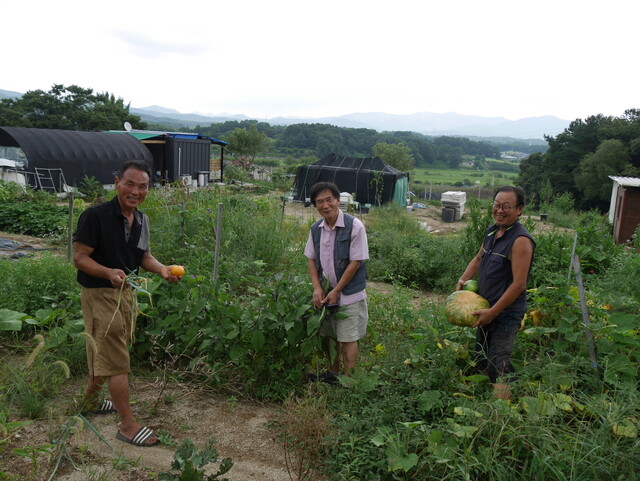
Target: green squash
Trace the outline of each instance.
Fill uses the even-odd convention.
[[[472,279],[466,281],[462,288],[464,290],[465,290],[473,292],[477,292],[478,290],[478,285],[476,280]]]

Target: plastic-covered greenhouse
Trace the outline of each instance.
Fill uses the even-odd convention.
[[[309,191],[316,182],[334,182],[340,191],[354,194],[354,199],[361,204],[379,205],[392,202],[405,207],[408,188],[408,174],[397,169],[387,164],[379,157],[358,158],[344,157],[339,157],[332,153],[315,163],[298,167],[293,192],[293,199],[304,201],[309,198]]]

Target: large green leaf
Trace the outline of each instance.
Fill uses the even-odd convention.
[[[638,320],[636,316],[632,314],[626,313],[612,313],[609,317],[609,323],[617,325],[620,329],[625,330],[630,330],[638,328]]]
[[[632,438],[636,438],[638,435],[638,429],[630,418],[626,418],[617,423],[612,424],[612,433],[617,436]]]
[[[265,337],[263,333],[258,330],[256,330],[252,332],[251,339],[251,343],[253,348],[256,352],[261,350],[264,345],[265,341]]]
[[[423,391],[418,397],[418,408],[422,411],[430,411],[433,409],[438,408],[442,406],[442,393],[437,390]]]
[[[15,311],[8,309],[0,309],[0,331],[20,331],[22,326],[22,320],[28,317],[26,314]]]

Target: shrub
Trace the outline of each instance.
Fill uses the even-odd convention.
[[[224,189],[218,190],[203,189],[182,198],[180,192],[151,192],[142,209],[150,218],[152,250],[155,256],[166,263],[176,263],[185,265],[188,273],[211,275],[214,269],[215,235],[218,212],[217,206],[223,203],[222,218],[222,235],[220,241],[219,273],[221,282],[227,283],[234,289],[245,284],[245,279],[258,271],[268,273],[285,271],[306,272],[306,265],[299,261],[303,260],[302,251],[308,231],[298,223],[283,221],[278,197],[252,196]]]
[[[5,202],[10,201],[24,194],[23,187],[19,184],[15,182],[7,182],[3,180],[0,180],[0,202]]]
[[[368,236],[370,260],[367,265],[369,276],[372,280],[386,281],[416,288],[433,289],[442,292],[450,291],[455,284],[456,277],[465,268],[459,254],[459,243],[454,236],[435,236],[422,229],[415,219],[402,214],[402,209],[390,205],[374,210],[369,222]]]
[[[488,200],[482,201],[476,198],[471,198],[468,203],[469,213],[467,224],[462,234],[462,239],[460,251],[463,257],[469,262],[477,253],[483,242],[486,229],[493,223],[492,212],[492,200]]]
[[[160,281],[152,283],[153,303],[138,322],[144,334],[139,335],[135,350],[140,357],[161,365],[175,361],[194,375],[200,376],[195,367],[206,364],[206,382],[212,385],[223,383],[230,385],[239,384],[244,392],[258,398],[283,399],[301,382],[306,367],[310,366],[312,357],[321,349],[316,333],[324,311],[315,311],[311,305],[311,291],[307,279],[289,275],[277,274],[272,277],[253,277],[247,280],[251,286],[245,296],[235,296],[225,285],[218,286],[205,276],[185,276],[178,285],[169,285]]]
[[[12,233],[22,234],[41,237],[61,237],[66,233],[68,220],[68,208],[64,206],[60,206],[46,202],[17,202],[4,202],[0,203],[0,230]]]
[[[43,253],[37,257],[23,258],[18,260],[0,259],[0,297],[2,301],[2,307],[25,313],[33,314],[39,309],[50,308],[67,300],[75,293],[79,293],[79,286],[75,280],[76,272],[75,267],[63,257],[49,253]]]
[[[107,194],[107,191],[104,187],[102,183],[93,176],[89,177],[85,175],[81,181],[78,187],[79,191],[84,195],[85,201],[91,204],[102,202]]]

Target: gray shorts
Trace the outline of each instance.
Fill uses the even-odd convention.
[[[354,342],[365,337],[368,321],[368,311],[366,298],[353,304],[340,307],[334,312],[325,317],[319,331],[320,335],[334,339],[340,342]]]

